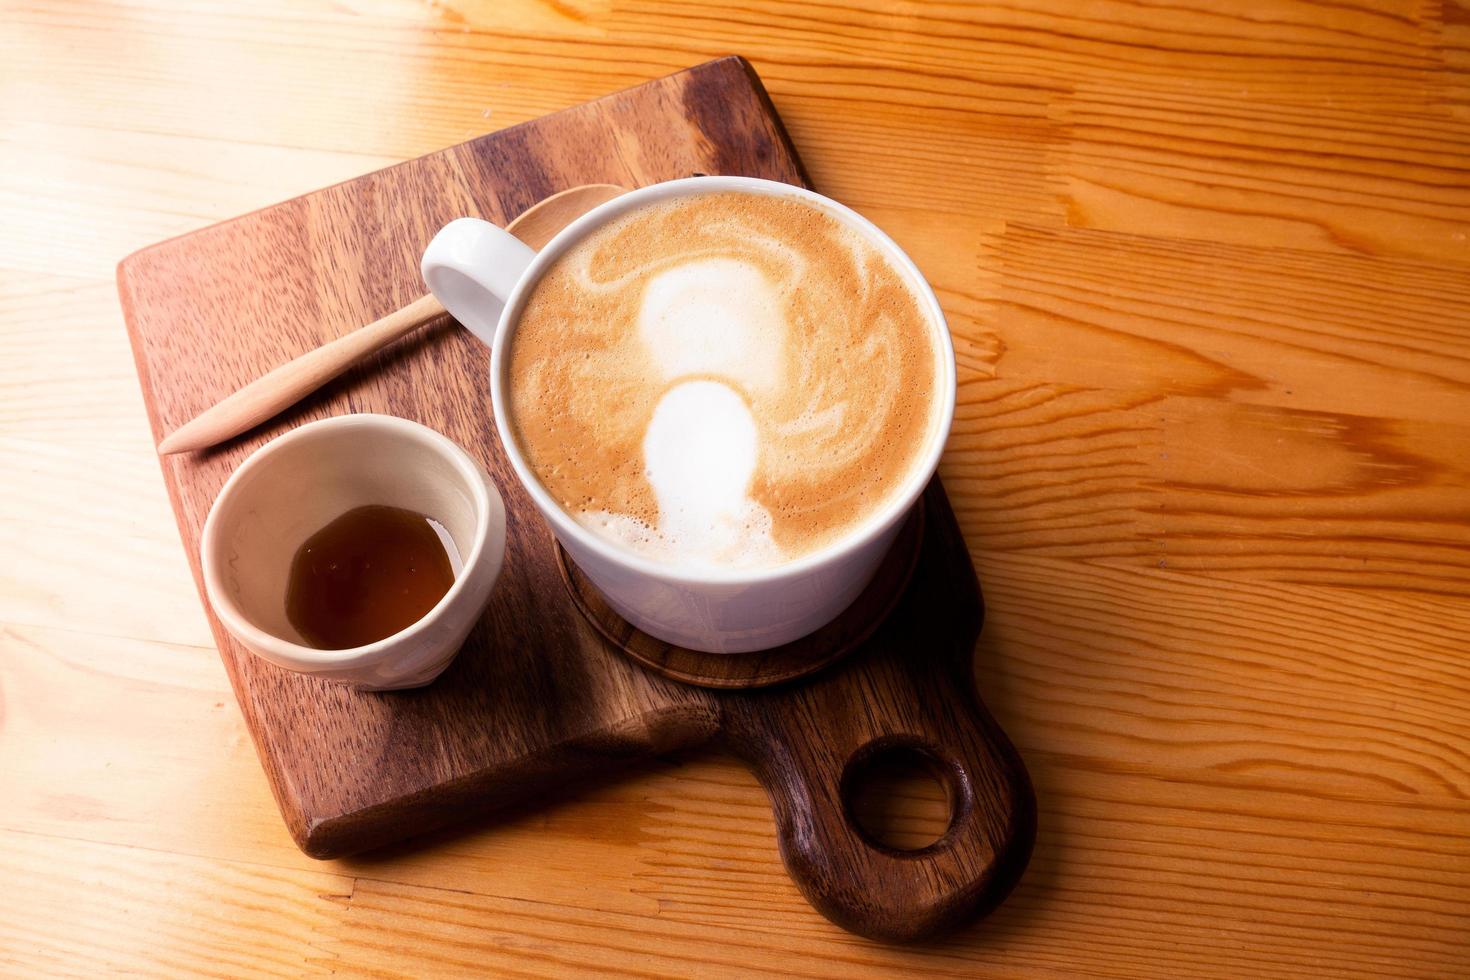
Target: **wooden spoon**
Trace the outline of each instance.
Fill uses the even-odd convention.
[[[162,455],[203,449],[225,441],[280,413],[363,359],[447,311],[433,295],[427,295],[392,313],[277,367],[201,413],[162,440],[157,451]],[[507,225],[507,230],[533,249],[540,249],[566,225],[593,208],[626,192],[626,188],[607,183],[573,187],[539,201]]]

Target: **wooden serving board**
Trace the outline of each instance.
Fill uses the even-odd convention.
[[[772,795],[782,853],[797,883],[824,914],[858,932],[895,941],[933,934],[1001,899],[1024,867],[1034,831],[1034,805],[1023,765],[974,696],[969,662],[982,617],[978,586],[948,503],[937,483],[928,491],[917,571],[894,612],[854,655],[802,682],[760,690],[716,692],[660,678],[613,649],[577,610],[559,568],[553,541],[504,459],[489,407],[488,350],[446,318],[347,374],[289,413],[215,451],[160,459],[195,580],[202,521],[225,479],[250,452],[280,433],[313,419],[366,410],[413,418],[450,436],[480,459],[501,489],[509,513],[505,569],[480,623],[447,673],[426,689],[384,694],[363,693],[279,669],[249,655],[210,617],[223,660],[287,825],[303,851],[322,858],[366,849],[519,801],[621,759],[660,753],[719,735],[752,766]],[[420,296],[419,256],[435,230],[453,218],[472,214],[503,224],[540,198],[575,184],[603,182],[637,186],[696,173],[748,174],[805,185],[802,169],[759,81],[743,59],[726,58],[151,247],[119,264],[119,289],[156,440],[264,371]],[[868,755],[908,744],[931,756],[950,789],[955,818],[948,834],[923,851],[896,852],[868,843],[847,817],[843,783]]]

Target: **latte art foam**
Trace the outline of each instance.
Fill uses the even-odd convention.
[[[859,525],[892,496],[934,436],[936,352],[931,330],[914,294],[877,246],[833,217],[794,198],[720,192],[651,203],[600,228],[551,264],[534,288],[510,342],[508,387],[514,436],[542,483],[564,509],[592,532],[653,558],[693,566],[747,567],[776,565],[819,549]]]

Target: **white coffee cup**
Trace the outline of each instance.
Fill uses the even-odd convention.
[[[490,345],[493,412],[507,456],[528,493],[564,549],[619,614],[644,632],[670,643],[699,651],[735,653],[776,647],[813,632],[836,617],[864,590],[893,542],[902,521],[934,473],[952,420],[956,393],[953,349],[941,305],[915,265],[887,235],[855,212],[819,194],[777,182],[741,177],[695,177],[646,186],[599,206],[565,227],[538,254],[501,228],[479,219],[461,218],[443,227],[423,254],[422,272],[429,289],[461,323]],[[877,513],[834,543],[785,564],[767,568],[691,569],[652,560],[593,535],[556,504],[525,459],[509,420],[507,345],[532,288],[550,263],[595,229],[620,215],[658,200],[720,191],[732,191],[794,198],[822,210],[855,229],[883,251],[909,284],[932,328],[940,366],[935,374],[938,424],[908,476]]]

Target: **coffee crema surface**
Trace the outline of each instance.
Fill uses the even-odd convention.
[[[597,229],[554,261],[533,288],[510,340],[508,388],[513,435],[542,484],[564,510],[590,531],[637,553],[677,565],[747,568],[779,565],[820,549],[864,523],[898,491],[935,437],[937,355],[933,328],[906,280],[874,242],[828,213],[794,198],[735,192],[712,192],[647,204]]]

